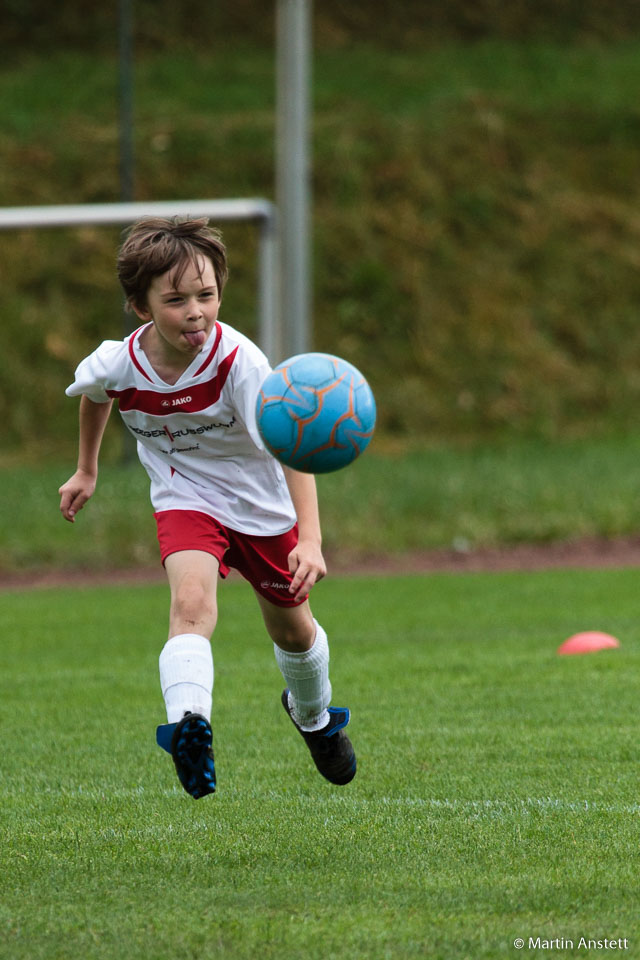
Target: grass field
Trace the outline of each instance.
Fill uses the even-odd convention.
[[[639,952],[638,883],[637,706],[640,690],[636,571],[541,573],[327,580],[316,589],[314,609],[331,636],[335,703],[348,702],[353,712],[351,732],[359,754],[359,776],[345,789],[332,788],[318,776],[279,705],[280,679],[248,588],[236,581],[221,588],[221,621],[215,640],[214,732],[219,783],[217,795],[194,803],[178,786],[169,758],[154,746],[154,726],[164,719],[157,678],[157,656],[165,637],[165,587],[4,593],[4,639],[0,654],[2,750],[0,957],[15,960],[134,960],[203,960],[208,957],[377,960],[428,957],[450,960],[549,955],[560,951],[529,948],[529,937],[574,939],[576,957],[596,954],[578,947],[580,938],[628,939],[628,957]],[[604,629],[620,637],[621,649],[585,657],[557,658],[557,644],[578,629]],[[513,948],[517,936],[526,940],[523,952]]]
[[[640,507],[637,494],[640,433],[548,443],[529,439],[483,446],[437,445],[392,452],[375,439],[371,450],[351,468],[318,479],[326,551],[343,564],[368,556],[454,546],[464,549],[525,542],[549,542],[587,536],[613,537],[634,534],[640,527]],[[157,549],[146,474],[137,463],[128,468],[108,461],[101,472],[97,493],[73,526],[61,521],[57,489],[74,470],[75,452],[69,444],[67,461],[40,461],[32,466],[0,461],[4,496],[0,512],[0,574],[32,569],[106,569],[116,566],[157,566]]]

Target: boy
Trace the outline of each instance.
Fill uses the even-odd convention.
[[[125,341],[106,341],[79,365],[67,395],[80,397],[79,468],[60,489],[62,515],[71,523],[95,490],[101,441],[114,399],[118,400],[121,417],[137,439],[139,457],[149,476],[161,555],[170,586],[169,638],[159,657],[160,680],[168,721],[157,729],[157,743],[171,753],[181,784],[195,800],[216,790],[211,721],[214,669],[210,641],[217,619],[216,592],[218,576],[225,577],[232,565],[252,584],[287,687],[282,696],[282,705],[308,746],[318,770],[333,784],[347,784],[356,773],[356,757],[344,729],[350,718],[348,709],[330,707],[329,654],[326,634],[312,616],[307,594],[325,573],[314,477],[284,468],[266,452],[256,428],[254,408],[259,387],[271,369],[265,356],[249,339],[217,319],[227,272],[226,251],[219,233],[208,226],[207,219],[148,219],[132,225],[120,250],[116,267],[128,304],[143,324]]]

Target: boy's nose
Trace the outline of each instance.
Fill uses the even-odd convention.
[[[201,310],[199,302],[196,300],[192,301],[189,301],[187,305],[187,315],[188,319],[198,319],[201,315]]]

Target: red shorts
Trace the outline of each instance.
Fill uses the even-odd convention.
[[[298,542],[298,532],[297,523],[289,532],[274,536],[258,536],[245,534],[229,529],[207,514],[191,510],[168,510],[155,513],[162,564],[171,553],[187,550],[198,550],[211,554],[218,559],[220,576],[224,578],[228,575],[230,566],[235,568],[254,588],[262,596],[277,606],[294,607],[305,601],[295,601],[288,590],[293,578],[288,568],[288,556]]]

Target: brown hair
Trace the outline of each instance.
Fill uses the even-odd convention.
[[[147,291],[153,279],[169,270],[174,269],[173,281],[177,287],[185,270],[192,263],[200,274],[200,258],[209,257],[212,263],[220,297],[228,276],[226,252],[220,232],[210,226],[207,218],[194,219],[175,216],[171,218],[145,218],[135,223],[127,230],[117,258],[117,274],[127,299],[127,307],[145,307]]]

